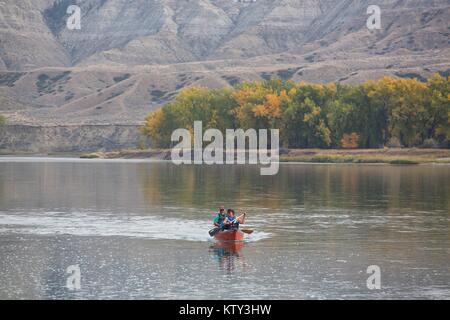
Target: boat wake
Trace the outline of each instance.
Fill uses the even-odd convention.
[[[100,214],[91,212],[87,213],[77,212],[66,213],[56,212],[45,212],[43,213],[16,213],[10,214],[0,213],[0,234],[11,234],[58,235],[93,236],[119,236],[139,238],[171,240],[204,241],[212,241],[208,234],[209,227],[211,223],[209,220],[193,220],[174,218],[167,218],[159,216],[151,216],[133,215],[121,216],[110,214]],[[258,241],[270,237],[270,234],[262,231],[256,231],[245,239],[248,241]]]

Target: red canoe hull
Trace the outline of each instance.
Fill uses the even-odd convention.
[[[221,231],[217,233],[214,237],[216,240],[221,241],[243,241],[244,237],[244,233],[238,230],[224,230],[226,231]]]
[[[244,241],[218,241],[210,248],[218,250],[225,250],[225,252],[233,253],[237,253],[241,251],[244,246]]]

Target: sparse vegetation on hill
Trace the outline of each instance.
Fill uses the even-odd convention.
[[[36,82],[36,87],[38,88],[38,92],[41,96],[45,93],[53,93],[57,90],[56,86],[59,82],[60,86],[61,84],[65,84],[69,79],[70,81],[70,71],[66,71],[57,74],[53,76],[50,76],[46,74],[40,74]],[[57,88],[61,90],[61,87]]]

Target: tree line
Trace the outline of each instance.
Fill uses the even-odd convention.
[[[333,83],[328,84],[298,83],[276,79],[260,82],[244,82],[232,88],[210,89],[203,87],[191,87],[181,91],[174,100],[148,115],[142,128],[142,133],[150,137],[155,147],[171,147],[171,133],[178,128],[185,128],[192,131],[194,121],[203,121],[203,129],[216,128],[225,133],[225,129],[268,129],[272,128],[280,130],[280,144],[287,148],[377,148],[385,146],[401,147],[432,146],[450,147],[450,79],[436,73],[424,83],[416,79],[385,77],[377,81],[372,80],[356,85]]]

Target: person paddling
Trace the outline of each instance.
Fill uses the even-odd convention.
[[[223,229],[224,225],[225,215],[225,210],[223,206],[220,206],[219,209],[219,211],[214,219],[214,226],[215,226],[219,228]]]
[[[240,223],[244,223],[245,219],[245,213],[239,217],[236,217],[235,215],[235,211],[232,209],[228,209],[227,211],[227,215],[224,221],[225,229],[239,229],[239,225]]]

